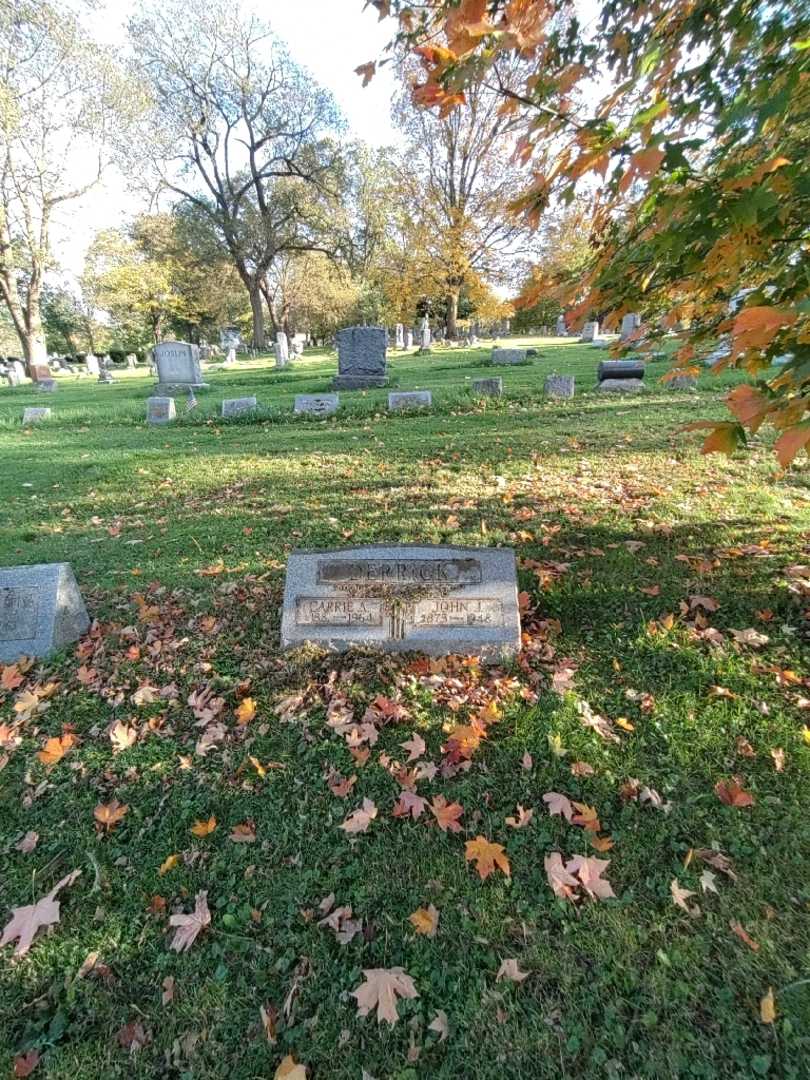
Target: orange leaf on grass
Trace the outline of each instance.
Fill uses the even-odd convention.
[[[760,946],[745,930],[739,921],[733,920],[729,923],[730,928],[734,934],[740,938],[751,950],[755,952],[759,951]]]
[[[211,834],[217,828],[217,819],[212,815],[206,820],[197,820],[190,830],[197,838],[202,838]]]
[[[97,822],[101,825],[108,831],[115,827],[121,821],[128,811],[129,808],[127,804],[121,804],[116,800],[112,800],[110,803],[97,805],[94,810],[94,816]]]
[[[37,752],[38,759],[45,765],[49,767],[59,762],[65,755],[76,743],[76,737],[70,733],[66,733],[61,736],[50,738],[47,740],[43,749]]]
[[[754,796],[742,788],[742,781],[740,777],[734,776],[729,780],[716,783],[714,789],[717,796],[724,804],[734,807],[749,807],[754,805]]]
[[[484,880],[498,868],[503,872],[506,877],[510,877],[510,864],[502,845],[488,841],[485,837],[479,835],[473,840],[467,841],[465,847],[465,860],[476,862],[476,868],[482,881]]]
[[[417,909],[409,916],[409,921],[414,927],[417,933],[431,938],[435,937],[438,924],[439,912],[431,902],[427,908],[421,907]]]
[[[251,721],[256,715],[256,704],[254,699],[250,697],[244,697],[239,705],[235,710],[235,714],[237,721],[240,725],[245,725]]]
[[[428,804],[431,811],[436,819],[438,825],[443,832],[449,831],[455,833],[462,831],[458,820],[464,812],[463,807],[458,803],[448,803],[443,795],[436,795],[432,803]]]

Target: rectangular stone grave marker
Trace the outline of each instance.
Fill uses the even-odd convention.
[[[499,377],[477,379],[472,381],[472,390],[474,394],[485,396],[501,396],[503,392],[503,379]]]
[[[337,334],[338,363],[339,371],[333,382],[333,389],[358,389],[384,386],[388,384],[386,361],[387,333],[384,327],[356,326],[340,330]]]
[[[512,365],[525,363],[527,359],[527,350],[524,348],[493,348],[491,356],[491,362],[496,365]]]
[[[388,398],[388,411],[402,411],[415,408],[430,407],[432,404],[432,395],[429,390],[408,392],[402,391],[389,393]]]
[[[602,392],[629,393],[636,393],[643,392],[646,388],[642,380],[635,378],[609,378],[601,380],[598,384],[598,390]]]
[[[294,413],[301,414],[328,415],[336,412],[339,407],[339,394],[326,394],[296,395],[294,403]]]
[[[599,321],[589,321],[584,324],[580,339],[581,342],[592,342],[599,334]]]
[[[178,341],[161,342],[153,348],[154,361],[157,371],[158,384],[156,390],[158,395],[170,389],[190,387],[194,389],[206,388],[207,384],[203,381],[200,365],[198,346]]]
[[[221,414],[222,418],[226,418],[241,415],[253,411],[257,408],[257,399],[254,395],[235,399],[226,399],[221,402]]]
[[[626,340],[633,335],[641,324],[640,316],[636,313],[628,313],[623,316],[621,324],[621,341]]]
[[[44,363],[31,363],[29,366],[30,376],[33,382],[39,382],[43,380],[49,380],[51,377],[51,372],[49,366]]]
[[[550,397],[560,399],[570,399],[574,397],[575,389],[575,376],[550,375],[545,378],[544,390],[545,394]]]
[[[39,422],[43,420],[50,419],[51,415],[51,409],[46,407],[28,407],[24,409],[23,418],[23,425]]]
[[[59,649],[79,638],[89,627],[89,619],[71,567],[66,562],[4,568],[0,568],[0,662],[9,663],[22,656],[40,657]]]
[[[42,379],[38,381],[37,386],[38,390],[42,392],[54,393],[57,388],[57,382],[51,378],[49,379]]]
[[[147,399],[147,422],[151,424],[166,424],[172,421],[176,418],[176,413],[175,402],[173,398],[164,396],[154,396]]]
[[[325,648],[342,650],[355,646],[375,647],[387,651],[419,651],[430,655],[473,654],[495,658],[513,656],[520,647],[515,555],[510,549],[406,545],[375,545],[330,551],[293,552],[288,560],[281,634],[284,648],[311,641]]]

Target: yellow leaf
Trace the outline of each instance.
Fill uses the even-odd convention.
[[[235,712],[237,720],[240,725],[245,725],[255,717],[256,711],[256,704],[254,698],[246,697],[240,703]]]
[[[624,717],[620,717],[615,720],[615,725],[628,732],[635,731],[634,724]]]
[[[214,831],[217,825],[216,818],[212,815],[207,821],[201,820],[196,821],[191,828],[192,833],[201,839]]]
[[[254,755],[249,755],[249,760],[256,770],[260,778],[265,778],[267,774],[266,769]]]
[[[161,877],[173,869],[179,862],[179,854],[170,854],[160,866],[158,872]]]
[[[485,837],[479,835],[475,839],[466,842],[465,860],[474,861],[481,880],[485,879],[495,870],[496,866],[500,868],[506,877],[510,877],[510,864],[502,845],[488,841]]]
[[[439,913],[432,903],[426,908],[420,907],[409,916],[409,921],[418,933],[433,938],[436,933],[438,923]]]
[[[802,731],[802,738],[806,745],[810,746],[810,727],[803,726]]]
[[[124,804],[120,804],[117,800],[112,800],[110,803],[97,805],[94,810],[94,817],[105,829],[109,830],[119,823],[128,811],[128,805]]]
[[[773,988],[770,986],[768,991],[761,1000],[760,1005],[760,1016],[762,1024],[772,1024],[776,1017],[776,1008]]]
[[[68,733],[59,737],[51,738],[47,740],[43,749],[37,752],[37,756],[40,761],[47,766],[51,766],[58,762],[76,742],[76,738],[72,734]]]
[[[304,1064],[296,1063],[292,1055],[287,1055],[282,1061],[278,1067],[274,1075],[274,1080],[306,1080],[307,1076],[307,1069]]]

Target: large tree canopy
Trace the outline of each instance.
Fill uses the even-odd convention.
[[[783,467],[810,441],[810,303],[808,252],[810,179],[805,163],[810,145],[810,31],[805,0],[645,0],[604,0],[596,25],[582,27],[566,0],[369,0],[382,16],[398,16],[397,48],[409,47],[420,57],[425,75],[414,90],[415,102],[444,114],[467,107],[467,88],[484,79],[501,94],[503,112],[521,119],[519,152],[527,171],[526,188],[511,209],[535,225],[547,210],[586,191],[591,201],[593,255],[586,269],[567,280],[536,279],[524,300],[530,304],[550,288],[567,305],[572,326],[580,324],[592,310],[609,310],[614,325],[626,311],[641,311],[648,327],[641,347],[651,347],[655,336],[674,331],[680,339],[676,362],[681,371],[698,362],[720,335],[729,334],[728,352],[714,367],[742,367],[756,379],[728,395],[734,421],[704,424],[710,431],[704,449],[731,451],[768,420],[780,431],[775,448]],[[499,82],[499,63],[516,54],[530,67],[518,91]],[[771,361],[788,353],[790,361],[775,369]],[[360,72],[368,79],[374,65],[364,65]]]

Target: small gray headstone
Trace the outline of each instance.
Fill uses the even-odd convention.
[[[416,651],[434,655],[462,654],[500,658],[512,656],[521,648],[515,557],[511,549],[500,549],[407,545],[373,545],[332,551],[293,552],[288,560],[281,633],[284,648],[311,641],[325,648],[343,650],[356,646],[377,648],[386,651]]]
[[[114,380],[112,373],[106,369],[102,369],[99,374],[97,382],[104,384],[112,384]]]
[[[636,313],[628,313],[623,316],[621,326],[621,340],[626,340],[633,335],[641,324],[640,316]]]
[[[545,378],[544,391],[547,396],[560,399],[570,399],[574,397],[575,389],[575,377],[562,375],[550,375]]]
[[[527,359],[527,349],[523,348],[493,348],[491,355],[491,363],[498,365],[512,365],[525,363]]]
[[[0,568],[0,662],[13,662],[21,656],[42,657],[78,639],[89,627],[89,619],[70,565],[66,563],[55,563],[4,568]]]
[[[395,323],[395,346],[400,349],[404,348],[404,325],[401,323]]]
[[[311,414],[323,416],[336,412],[339,407],[339,393],[329,394],[296,395],[294,405],[294,412],[300,414]]]
[[[599,321],[589,321],[584,324],[580,339],[581,342],[592,342],[599,334]]]
[[[608,378],[599,382],[598,387],[598,391],[608,392],[631,393],[637,393],[645,390],[645,385],[641,379],[631,378],[612,379]]]
[[[154,396],[147,399],[147,422],[151,424],[166,424],[172,421],[176,418],[175,400],[171,397],[163,396]]]
[[[564,315],[560,314],[556,320],[555,331],[555,336],[567,336],[568,332]]]
[[[163,391],[171,389],[204,389],[208,385],[203,381],[200,365],[198,346],[179,341],[168,341],[157,344],[152,351],[157,372],[158,384],[156,388],[159,397]]]
[[[24,409],[23,418],[23,425],[39,422],[46,419],[50,419],[51,415],[51,409],[46,407],[28,407]]]
[[[9,375],[13,377],[15,381],[12,382],[10,377],[9,379],[10,385],[22,385],[25,381],[25,370],[23,364],[17,360],[11,360],[9,366]]]
[[[56,380],[48,378],[50,379],[42,379],[38,381],[37,386],[38,390],[42,392],[54,393],[57,388]]]
[[[88,374],[98,376],[100,373],[100,366],[98,358],[93,353],[86,355],[85,362],[85,366]]]
[[[503,381],[501,377],[476,379],[472,381],[472,390],[474,394],[485,396],[500,396],[503,391]]]
[[[404,349],[410,349],[413,347],[414,339],[413,330],[409,328],[405,330],[404,345]]]
[[[226,399],[221,402],[221,414],[222,418],[226,418],[241,415],[256,410],[257,406],[257,399],[254,395],[235,399]]]
[[[384,327],[357,326],[342,329],[336,334],[338,354],[338,374],[333,381],[333,389],[356,389],[386,386],[388,381],[386,363],[387,332]]]
[[[410,409],[428,407],[432,406],[432,395],[430,391],[424,390],[420,391],[402,391],[389,393],[388,398],[388,411],[402,411]]]

